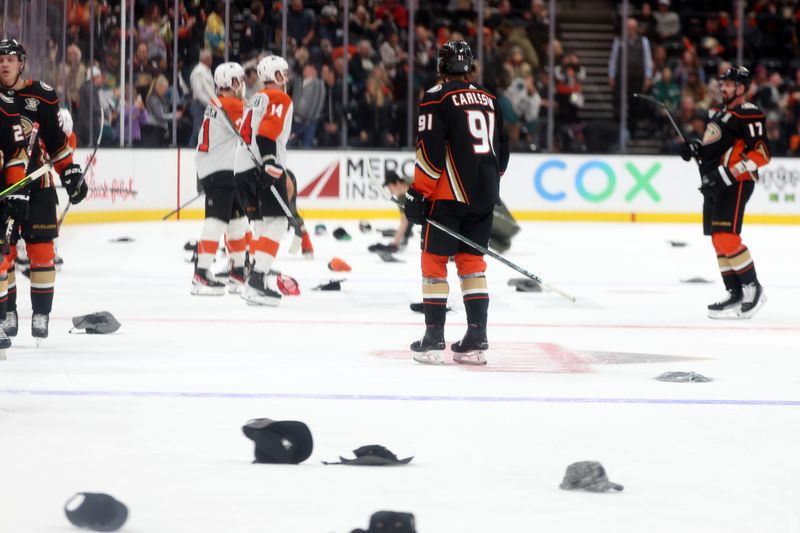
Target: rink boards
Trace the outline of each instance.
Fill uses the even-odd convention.
[[[513,154],[501,184],[501,196],[519,220],[627,221],[640,222],[699,222],[702,199],[697,190],[699,179],[695,163],[687,163],[674,156],[643,156],[532,154]],[[87,176],[90,192],[86,200],[70,211],[67,223],[149,220],[157,220],[197,195],[194,149],[125,149],[101,148]],[[410,177],[413,173],[414,153],[410,151],[362,151],[297,150],[289,152],[289,166],[297,177],[300,213],[309,218],[350,219],[394,217],[397,210],[382,199],[374,185],[367,179],[366,165],[371,165],[374,175],[381,179],[386,171],[392,170]],[[775,159],[763,172],[748,207],[748,221],[754,223],[800,224],[800,161],[788,158]],[[201,218],[203,201],[199,198],[174,218]],[[91,151],[78,149],[76,160],[85,166]]]

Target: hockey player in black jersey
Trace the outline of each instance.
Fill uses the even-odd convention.
[[[751,81],[750,72],[745,67],[729,68],[721,77],[722,106],[710,109],[710,117],[702,140],[693,139],[684,145],[681,155],[687,162],[693,157],[697,158],[701,176],[701,191],[704,197],[703,214],[703,234],[711,236],[722,278],[728,294],[726,298],[708,306],[710,318],[751,318],[767,300],[764,291],[757,278],[754,262],[748,249],[743,243],[740,236],[746,204],[753,192],[759,169],[770,162],[770,154],[765,132],[765,115],[757,106],[745,100]]]
[[[74,163],[71,146],[60,125],[58,97],[54,89],[43,82],[22,79],[26,58],[24,47],[14,39],[2,39],[0,43],[0,94],[15,101],[20,113],[25,136],[29,137],[34,123],[39,123],[39,138],[33,148],[27,173],[37,170],[48,158],[59,175],[72,204],[76,204],[84,199],[88,191],[87,183],[81,180],[82,172],[80,166]],[[25,240],[28,256],[31,262],[30,286],[33,312],[31,333],[34,338],[40,339],[48,336],[49,314],[52,308],[55,280],[55,253],[53,240],[58,236],[56,207],[57,203],[56,191],[50,174],[46,174],[31,186],[29,200],[29,216],[19,224],[19,237]],[[3,327],[9,336],[16,336],[18,325],[15,276],[13,267],[9,270],[8,307]],[[12,257],[16,248],[12,245]]]
[[[487,325],[489,297],[485,275],[486,264],[481,253],[428,224],[425,219],[430,218],[485,247],[488,243],[492,225],[493,209],[499,198],[499,181],[508,164],[509,150],[495,96],[484,88],[470,81],[475,69],[471,50],[465,41],[449,41],[438,50],[437,69],[441,82],[427,91],[419,107],[418,134],[414,182],[406,194],[405,215],[412,224],[422,224],[422,289],[426,331],[421,340],[410,345],[416,361],[429,364],[443,364],[445,315],[448,295],[447,268],[449,258],[453,257],[460,279],[468,325],[467,331],[462,340],[451,345],[455,361],[464,364],[486,364],[484,353],[488,348]]]

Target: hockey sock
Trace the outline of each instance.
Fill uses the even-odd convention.
[[[487,283],[485,276],[483,272],[468,274],[460,277],[461,281],[460,283],[467,317],[468,324],[486,324],[488,315],[489,297]]]
[[[756,272],[753,260],[749,251],[746,246],[742,245],[740,249],[734,254],[728,256],[728,260],[741,285],[757,282]]]
[[[245,259],[245,255],[247,248],[246,229],[247,231],[247,219],[243,217],[233,219],[228,223],[226,231],[227,233],[227,244],[228,252],[233,262],[234,268],[239,268],[244,266]]]
[[[31,301],[33,312],[39,314],[49,315],[52,309],[56,273],[54,263],[54,248],[53,241],[41,243],[32,243],[28,245],[28,253],[31,263],[30,283],[31,287]]]
[[[718,263],[721,275],[726,289],[735,292],[741,292],[741,282],[735,271],[733,269],[727,257],[723,254],[717,256]]]
[[[16,310],[17,291],[16,284],[15,268],[12,264],[7,274],[7,311],[12,311]]]
[[[211,266],[219,246],[219,242],[225,230],[227,224],[222,220],[215,218],[206,218],[204,224],[198,244],[198,248],[197,269],[207,269]]]
[[[258,237],[255,241],[255,265],[254,269],[259,272],[266,273],[270,271],[275,258],[279,249],[279,240],[285,234],[288,223],[286,217],[265,217],[255,223],[255,232]]]
[[[303,254],[313,253],[314,249],[311,240],[307,231],[304,231],[302,235],[302,240],[301,249]]]
[[[446,318],[446,311],[449,288],[446,278],[423,278],[422,290],[423,296],[423,309],[426,325],[444,325]]]

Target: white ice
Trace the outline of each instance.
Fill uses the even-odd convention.
[[[200,222],[66,226],[58,248],[66,263],[58,279],[50,336],[37,350],[31,337],[27,281],[20,281],[20,332],[0,369],[0,533],[68,532],[62,504],[77,491],[108,492],[127,504],[131,514],[124,530],[133,533],[345,533],[366,525],[370,514],[380,509],[414,512],[419,533],[556,532],[783,533],[800,531],[800,407],[797,227],[747,226],[744,233],[770,301],[752,321],[710,321],[704,307],[722,295],[714,252],[697,225],[525,223],[507,257],[579,298],[575,305],[553,294],[517,293],[506,282],[519,274],[490,260],[488,273],[491,289],[489,366],[481,369],[414,364],[406,347],[423,332],[423,317],[410,311],[407,304],[421,300],[416,245],[398,255],[405,263],[384,264],[365,247],[379,240],[377,233],[360,234],[356,222],[343,223],[353,241],[337,242],[329,234],[339,223],[327,220],[328,236],[313,238],[318,258],[310,262],[282,254],[275,266],[300,280],[302,296],[284,299],[279,309],[249,307],[237,297],[192,297],[189,293],[192,266],[184,261],[183,243],[199,235]],[[253,465],[253,445],[240,431],[245,421],[259,417],[306,422],[315,436],[314,454],[300,466]],[[600,494],[561,491],[558,487],[568,463],[598,459],[624,492]],[[321,465],[364,444],[382,444],[401,457],[415,456],[409,467],[377,468]],[[104,336],[68,334],[71,316],[108,309],[124,324],[116,334]],[[465,316],[453,274],[447,339],[455,342],[464,332]],[[671,370],[694,370],[714,379],[709,383],[664,383],[652,378]],[[346,260],[354,269],[346,277],[326,270],[333,255]],[[342,292],[311,292],[314,284],[343,276]],[[713,284],[681,283],[692,276],[713,280]],[[109,242],[122,235],[134,238],[132,243]],[[393,221],[372,221],[374,227],[392,227]],[[671,247],[669,240],[686,241],[686,247]]]

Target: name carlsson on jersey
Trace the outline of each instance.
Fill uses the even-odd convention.
[[[467,105],[481,105],[494,110],[494,105],[492,99],[488,97],[485,93],[468,91],[456,93],[451,96],[451,100],[454,106],[459,107]]]

